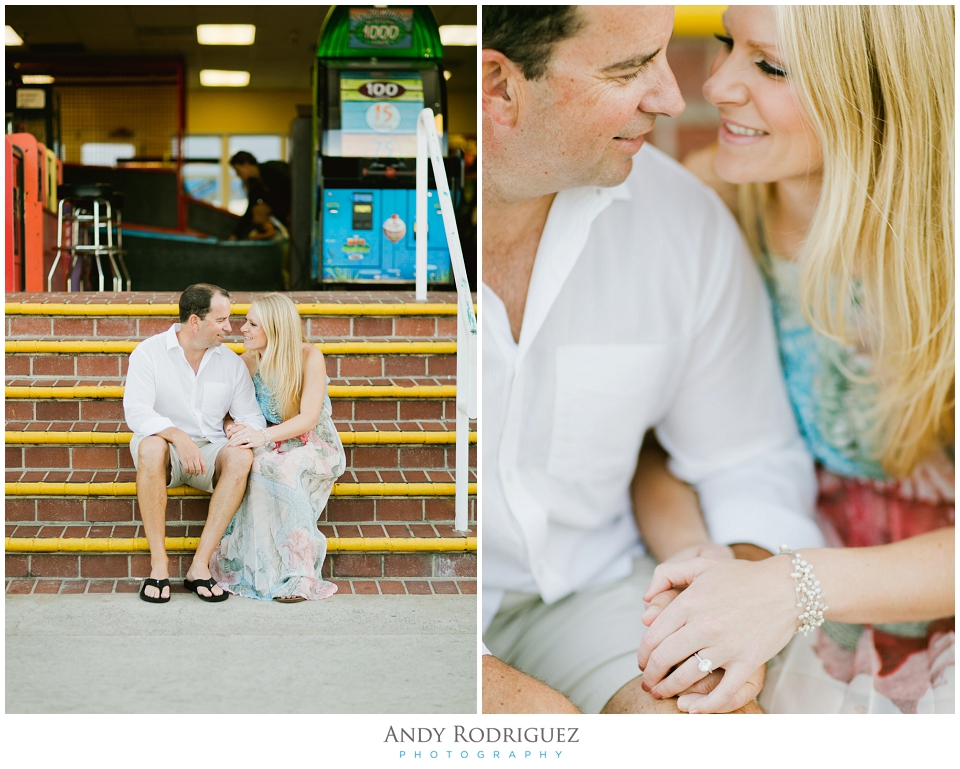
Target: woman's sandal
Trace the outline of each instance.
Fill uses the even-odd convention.
[[[200,599],[207,602],[219,602],[227,600],[229,595],[225,590],[219,595],[214,594],[212,589],[217,583],[213,577],[203,580],[193,580],[185,579],[183,585],[186,590],[197,594]],[[208,589],[211,594],[210,596],[203,595],[198,591],[197,587],[204,587]]]
[[[142,584],[139,595],[140,599],[147,602],[156,603],[167,603],[170,599],[169,592],[167,597],[162,597],[162,592],[164,587],[169,588],[169,579],[165,578],[160,580],[146,578]],[[158,588],[158,597],[153,597],[146,595],[145,590],[149,586]]]
[[[279,597],[276,597],[272,600],[282,603],[298,603],[306,600],[306,598],[299,596],[283,596]]]

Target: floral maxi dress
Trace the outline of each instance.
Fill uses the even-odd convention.
[[[864,346],[844,346],[816,333],[805,320],[799,301],[799,266],[795,263],[771,257],[768,278],[781,357],[788,391],[801,432],[817,463],[819,494],[817,505],[819,522],[830,547],[860,547],[887,544],[955,524],[953,447],[936,451],[906,479],[888,479],[875,459],[871,440],[869,406],[876,391],[870,377],[871,358]],[[953,617],[929,622],[862,625],[828,622],[809,636],[798,636],[768,664],[767,680],[759,699],[766,712],[847,713],[954,713],[955,630]],[[954,580],[952,572],[942,578]]]
[[[328,500],[335,481],[345,470],[346,460],[343,447],[332,420],[332,406],[327,395],[317,425],[310,431],[282,442],[275,449],[256,448],[245,496],[211,560],[211,573],[224,589],[239,596],[267,600],[279,597],[299,596],[316,600],[328,597],[337,591],[337,586],[322,579],[321,572],[326,553],[326,539],[317,527],[317,522]],[[258,374],[253,375],[257,400],[268,423],[278,425],[281,421],[276,398]]]

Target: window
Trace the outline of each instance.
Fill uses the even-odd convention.
[[[81,161],[83,165],[104,166],[115,167],[120,159],[131,159],[137,154],[134,144],[120,143],[86,143],[81,146]]]
[[[276,135],[190,135],[183,138],[183,180],[185,191],[191,197],[228,210],[238,215],[245,213],[247,206],[247,196],[242,183],[229,165],[229,160],[236,152],[243,151],[251,153],[260,163],[276,160],[286,160],[285,154],[289,146],[288,137]],[[177,141],[174,137],[171,147],[173,157],[177,157]]]

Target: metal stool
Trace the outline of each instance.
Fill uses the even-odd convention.
[[[99,292],[105,291],[105,279],[101,257],[107,256],[112,269],[112,286],[114,291],[123,291],[123,282],[117,262],[118,258],[129,292],[131,283],[122,256],[122,237],[120,213],[123,203],[123,196],[113,191],[110,184],[83,184],[79,185],[62,185],[58,187],[58,231],[57,254],[48,276],[48,290],[52,291],[52,280],[62,253],[67,252],[71,258],[67,274],[67,292],[72,290],[72,275],[78,259],[88,255],[94,257],[97,266]],[[70,227],[70,241],[68,246],[64,246],[65,225]],[[119,244],[114,246],[113,231],[116,225]],[[101,241],[101,229],[106,229],[106,244]],[[114,211],[118,217],[114,221]]]
[[[124,194],[120,192],[114,192],[111,199],[111,206],[113,217],[111,221],[116,228],[117,244],[108,254],[113,272],[113,280],[114,290],[118,292],[125,291],[132,291],[130,277],[124,261],[124,253],[122,242],[122,210],[124,206],[125,198]],[[123,288],[125,282],[126,289]]]

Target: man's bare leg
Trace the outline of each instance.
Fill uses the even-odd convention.
[[[565,696],[536,679],[515,669],[491,655],[484,655],[482,661],[482,713],[487,714],[509,714],[528,713],[551,714],[576,714],[580,712]]]
[[[253,453],[250,449],[227,446],[220,450],[216,459],[214,479],[214,491],[210,501],[207,518],[195,555],[185,577],[192,581],[209,579],[211,575],[209,567],[210,560],[226,529],[242,501],[253,460]],[[222,595],[223,589],[215,585],[211,591],[202,586],[197,588],[202,596]]]
[[[151,561],[150,578],[160,580],[169,577],[168,557],[165,548],[165,521],[167,497],[166,489],[169,469],[169,448],[166,440],[156,436],[148,436],[141,441],[138,447],[137,476],[137,497],[144,530],[150,551]],[[144,589],[144,594],[152,598],[169,597],[170,592],[169,585],[161,591],[155,586],[150,585]]]
[[[601,712],[607,714],[675,713],[682,714],[676,703],[676,698],[657,699],[642,689],[642,675],[628,682],[608,701]],[[756,702],[751,701],[741,708],[732,712],[739,714],[759,714],[764,712]]]

